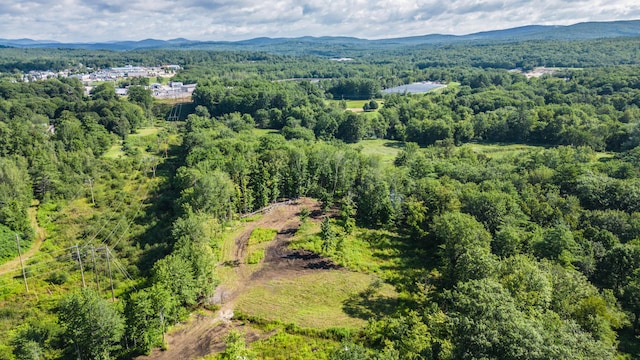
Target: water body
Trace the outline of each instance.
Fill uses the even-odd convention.
[[[381,92],[384,94],[399,93],[404,93],[406,92],[412,94],[425,93],[438,88],[444,87],[445,85],[439,83],[429,82],[416,82],[414,83],[408,84],[382,90]]]

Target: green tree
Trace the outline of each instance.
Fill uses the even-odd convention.
[[[143,86],[130,86],[128,89],[127,97],[129,101],[140,106],[147,114],[152,107],[154,99],[151,94],[151,90],[147,89]]]
[[[152,279],[153,283],[159,285],[168,290],[172,297],[176,299],[179,304],[188,306],[196,303],[200,289],[198,288],[191,263],[178,254],[172,254],[160,260],[154,265]]]
[[[60,324],[62,325],[65,338],[74,346],[79,358],[98,359],[109,359],[112,352],[120,348],[119,342],[124,332],[124,320],[122,316],[108,301],[101,298],[93,289],[83,289],[82,291],[69,294],[60,303],[57,309]]]
[[[381,227],[390,224],[394,215],[394,209],[391,202],[391,197],[388,183],[381,173],[380,169],[371,168],[365,170],[360,179],[356,189],[356,194],[354,199],[357,208],[356,212],[357,220],[362,224],[374,227]]]
[[[432,331],[425,322],[423,318],[417,312],[412,310],[403,315],[395,316],[389,316],[377,321],[371,321],[363,331],[363,335],[368,345],[380,349],[384,349],[383,354],[391,355],[395,352],[398,356],[397,359],[432,359],[437,358],[434,353],[439,352],[435,349],[437,340],[432,334]],[[446,354],[441,358],[447,358]]]
[[[625,307],[627,309],[633,314],[633,329],[638,331],[640,324],[640,268],[634,271],[630,278],[628,283],[623,289],[623,293],[622,300]]]
[[[47,359],[54,356],[53,346],[60,334],[60,329],[58,325],[52,321],[41,319],[30,321],[20,326],[16,329],[13,337],[10,343],[13,348],[13,354],[17,360]]]
[[[233,209],[235,192],[233,184],[226,173],[218,170],[212,172],[198,173],[195,177],[193,187],[184,190],[182,194],[182,198],[185,203],[189,204],[192,210],[197,213],[202,212],[213,215],[216,219],[221,220],[229,219]]]
[[[133,347],[140,349],[143,353],[148,353],[154,346],[159,345],[161,334],[160,314],[155,311],[149,289],[143,289],[143,290],[133,293],[127,302],[125,307],[126,325],[126,336],[133,341]]]
[[[354,143],[359,141],[364,138],[367,132],[367,125],[365,119],[365,117],[349,111],[347,111],[343,121],[339,125],[336,137],[348,143]]]
[[[31,202],[32,193],[31,189],[30,178],[26,170],[27,166],[24,158],[18,157],[14,159],[8,158],[0,158],[0,223],[5,225],[12,230],[19,232],[25,237],[31,237],[31,230],[27,214],[27,210]]]
[[[442,259],[446,272],[447,282],[452,285],[460,281],[483,278],[491,274],[494,266],[494,260],[490,252],[491,234],[473,216],[458,212],[447,212],[434,218],[432,230],[436,243],[443,245]]]
[[[562,264],[566,266],[571,264],[575,259],[575,254],[578,250],[578,246],[574,239],[572,232],[567,226],[560,225],[545,231],[542,240],[534,245],[535,252],[537,256],[559,261]]]
[[[255,359],[255,354],[247,348],[244,336],[239,332],[233,328],[228,334],[225,339],[226,346],[225,350],[222,354],[222,359],[229,360],[246,360]]]
[[[335,246],[336,234],[332,226],[330,217],[325,217],[322,222],[321,225],[320,237],[322,241],[322,252],[328,253]]]
[[[342,226],[346,234],[351,234],[355,228],[356,224],[354,218],[357,212],[353,199],[349,196],[343,198],[340,204],[340,219],[342,223]]]
[[[519,312],[513,300],[509,294],[501,285],[490,279],[481,279],[459,284],[449,295],[452,307],[451,311],[452,341],[454,345],[453,359],[545,359],[543,339],[540,335],[538,326]]]

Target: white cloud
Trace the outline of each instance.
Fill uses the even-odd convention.
[[[640,18],[640,3],[634,0],[454,0],[447,2],[435,0],[326,0],[321,3],[309,0],[64,0],[31,0],[26,1],[0,0],[0,36],[7,38],[55,39],[61,41],[99,41],[152,38],[165,39],[181,37],[197,40],[236,40],[262,36],[281,37],[338,35],[374,38],[421,35],[434,33],[461,34],[533,24],[569,24],[578,22],[632,19]]]

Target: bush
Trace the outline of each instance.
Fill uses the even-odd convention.
[[[53,273],[46,279],[49,283],[57,285],[61,285],[65,283],[69,280],[69,275],[65,272],[63,272],[57,271]]]
[[[277,230],[273,229],[263,228],[255,228],[252,232],[249,239],[249,245],[254,245],[266,242],[272,241],[277,234]]]
[[[264,250],[257,250],[250,253],[247,259],[247,263],[250,264],[257,264],[261,262],[264,258],[265,254]]]
[[[303,207],[300,211],[298,215],[299,216],[301,221],[303,222],[307,220],[311,214],[311,212],[309,208],[305,207]]]
[[[17,256],[17,249],[15,235],[9,228],[1,224],[0,225],[0,263],[13,258],[13,257]]]

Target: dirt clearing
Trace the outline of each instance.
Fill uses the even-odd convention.
[[[301,224],[298,215],[304,207],[311,211],[310,221],[321,221],[322,216],[318,202],[307,198],[302,198],[297,200],[278,204],[265,209],[264,213],[258,220],[246,223],[240,232],[234,239],[233,250],[223,256],[219,265],[222,283],[216,290],[212,301],[221,306],[218,312],[199,312],[193,315],[188,323],[181,325],[174,331],[166,335],[168,350],[155,349],[149,356],[142,356],[137,359],[193,359],[224,350],[224,338],[231,328],[236,328],[244,333],[248,343],[271,335],[267,333],[261,333],[232,320],[237,298],[256,287],[273,286],[273,281],[289,280],[300,276],[338,270],[343,271],[332,261],[309,251],[288,249],[287,245]],[[257,228],[275,229],[277,233],[276,238],[267,245],[264,259],[259,265],[249,265],[245,263],[249,241],[252,231]]]

